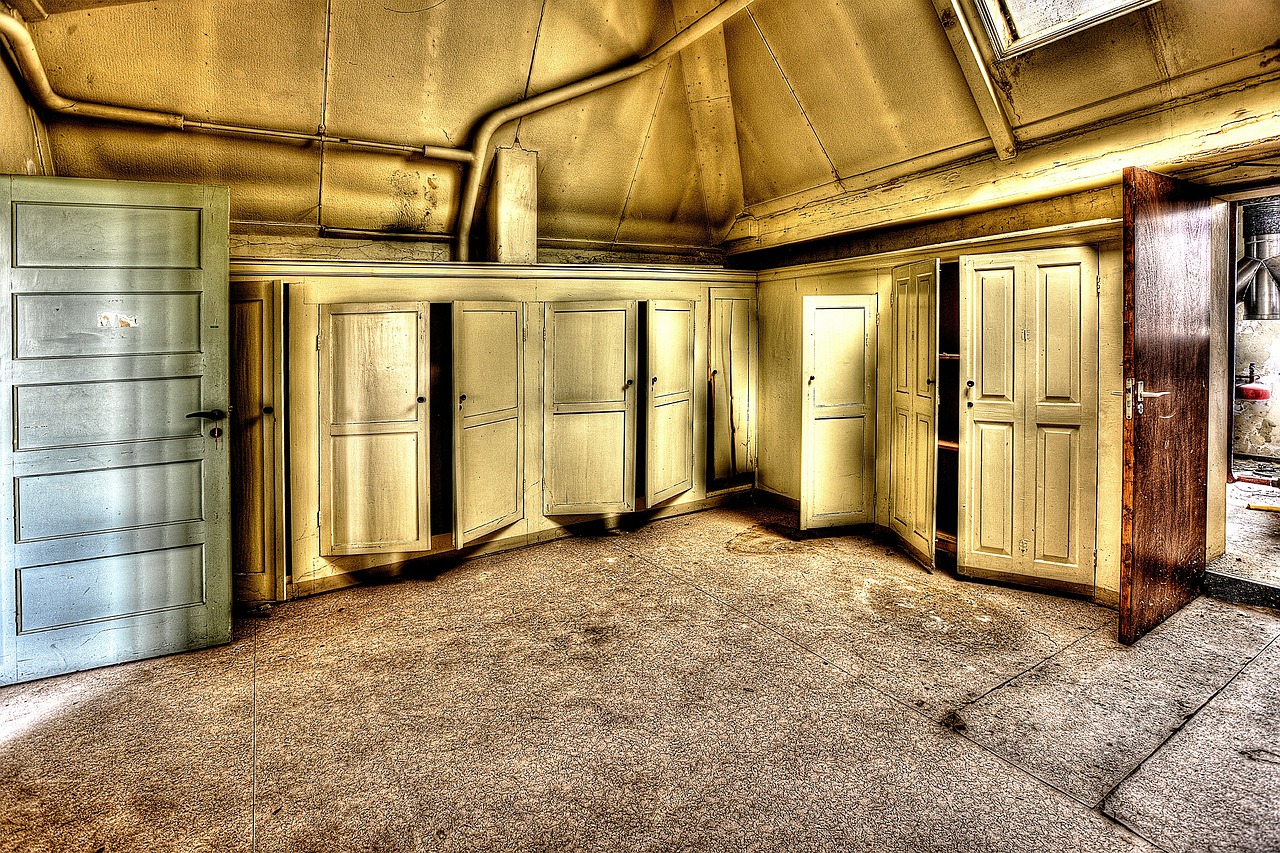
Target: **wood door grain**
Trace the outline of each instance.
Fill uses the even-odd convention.
[[[1124,375],[1142,383],[1144,392],[1164,394],[1135,402],[1133,417],[1125,420],[1122,504],[1120,603],[1120,641],[1132,643],[1195,597],[1204,573],[1206,534],[1210,328],[1211,222],[1209,196],[1202,187],[1135,168],[1124,171]]]

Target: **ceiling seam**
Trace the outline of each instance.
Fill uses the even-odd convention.
[[[330,70],[331,33],[332,27],[332,0],[326,0],[326,22],[324,44],[324,55],[322,81],[320,122],[317,132],[322,136],[326,134],[327,120],[327,100]],[[323,216],[323,198],[325,155],[325,140],[321,138],[319,148],[318,179],[316,213],[316,227],[324,229]]]
[[[533,43],[527,76],[523,94],[522,100],[528,99],[530,90],[536,55],[540,40],[540,36],[548,0],[542,0],[542,5]],[[517,122],[514,137],[515,146],[519,147],[520,132],[524,116],[521,116]]]
[[[823,155],[827,159],[831,173],[838,184],[842,181],[839,172],[808,115],[798,95],[792,86],[786,73],[783,69],[771,45],[750,8],[746,8],[746,12],[766,48],[778,71],[793,98]]]
[[[669,61],[666,66],[654,106],[639,153],[637,160],[620,215],[613,241],[615,245],[620,235],[621,229],[626,219],[627,210],[633,193],[657,116],[659,112],[674,62]]]

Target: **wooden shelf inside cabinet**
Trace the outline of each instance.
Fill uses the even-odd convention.
[[[959,361],[961,356],[957,353],[938,353],[938,359],[942,361]]]
[[[935,534],[935,549],[952,555],[957,554],[957,538],[955,535],[940,531]]]
[[[958,452],[959,448],[958,442],[939,439],[937,443],[939,450],[946,450]]]

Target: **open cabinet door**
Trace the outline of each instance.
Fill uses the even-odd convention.
[[[523,371],[524,316],[522,303],[459,302],[453,306],[455,487],[456,493],[455,528],[456,548],[524,518]]]
[[[647,361],[650,385],[646,413],[646,506],[650,507],[693,488],[693,466],[694,302],[685,300],[652,300],[647,303]]]
[[[1134,642],[1196,596],[1204,573],[1207,505],[1211,279],[1211,210],[1208,192],[1201,187],[1136,168],[1126,168],[1123,180],[1124,230],[1124,364],[1127,394],[1124,432],[1119,639],[1126,644]]]
[[[937,448],[937,293],[940,263],[935,259],[893,269],[894,363],[893,372],[890,497],[890,528],[919,560],[928,565],[934,564]]]
[[[874,520],[874,488],[876,393],[876,296],[806,296],[803,301],[803,360],[804,395],[802,433],[801,529],[869,523]]]

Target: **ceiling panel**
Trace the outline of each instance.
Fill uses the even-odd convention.
[[[474,125],[488,112],[522,97],[527,77],[529,62],[539,22],[540,2],[509,3],[504,0],[451,0],[445,3],[399,0],[371,4],[354,0],[333,0],[327,112],[327,128],[334,134],[393,140],[407,144],[466,145]]]
[[[164,0],[151,4],[117,6],[55,15],[30,27],[54,88],[70,97],[180,113],[198,119],[257,124],[314,132],[319,122],[324,60],[325,0],[261,0],[252,4],[230,0],[195,2]]]
[[[793,0],[759,0],[749,8],[827,152],[842,176],[857,174],[984,138],[988,135],[931,0],[898,0],[892,3],[870,3],[859,0],[829,0],[814,14],[804,14]]]
[[[618,236],[620,242],[649,244],[667,242],[698,246],[711,245],[711,239],[698,164],[694,154],[695,144],[680,61],[678,57],[670,66],[658,107],[653,116],[641,158],[635,171]]]
[[[777,68],[760,33],[746,14],[738,14],[725,25],[726,48],[729,62],[730,85],[735,111],[745,199],[748,205],[775,198],[834,180],[832,166],[805,118],[804,114]]]

